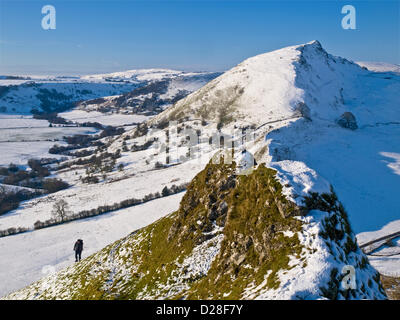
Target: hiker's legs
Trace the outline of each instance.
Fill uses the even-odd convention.
[[[79,257],[79,262],[81,259],[81,251],[78,253]]]
[[[78,262],[78,251],[75,251],[75,262]]]

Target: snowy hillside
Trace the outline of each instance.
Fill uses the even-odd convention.
[[[257,56],[246,60],[194,93],[183,99],[163,113],[152,119],[151,123],[188,118],[210,121],[214,119],[227,128],[234,126],[252,126],[257,129],[258,141],[251,151],[261,160],[278,169],[288,182],[295,179],[302,164],[318,173],[332,184],[348,211],[354,229],[358,232],[378,229],[391,221],[399,218],[396,191],[400,184],[398,166],[400,155],[400,77],[396,75],[370,72],[342,58],[332,56],[324,51],[319,42],[315,41],[304,45],[290,47]],[[355,119],[356,130],[349,129],[351,122],[345,116],[350,113]],[[302,190],[293,190],[301,195]]]
[[[0,77],[0,113],[15,113],[13,114],[30,113],[33,108],[40,111],[61,111],[72,108],[76,102],[81,101],[122,94],[155,81],[168,81],[174,79],[181,79],[181,83],[187,81],[185,84],[181,85],[182,89],[188,88],[191,92],[212,78],[212,73],[202,72],[187,72],[164,69],[142,69],[106,74],[92,75],[71,77],[33,76],[28,75],[23,77],[3,76]],[[177,89],[171,88],[172,92]]]
[[[182,77],[189,77],[210,74],[207,72],[187,72],[168,69],[159,69],[155,68],[153,69],[141,69],[124,71],[105,74],[99,74],[82,76],[81,79],[91,81],[114,81],[137,82],[143,82],[156,81],[168,79],[172,79]]]
[[[302,217],[288,209],[298,210],[289,201],[281,197],[281,185],[274,178],[274,170],[260,166],[249,176],[234,176],[235,166],[210,164],[194,178],[180,204],[179,210],[133,233],[98,252],[82,262],[50,276],[16,293],[9,295],[7,299],[189,299],[384,299],[385,295],[379,281],[379,276],[357,246],[347,220],[346,214],[333,194],[324,196],[316,202],[311,201],[307,217]],[[356,281],[353,290],[345,290],[340,284],[343,277],[343,268],[348,265],[354,265]],[[284,217],[278,208],[286,209]]]
[[[150,73],[132,73],[132,72],[112,74],[111,80],[117,79],[138,79],[149,82],[129,92],[120,95],[89,100],[77,104],[77,109],[84,111],[98,111],[104,113],[114,113],[146,115],[151,116],[159,113],[180,99],[202,87],[208,82],[221,74],[219,73],[187,73],[179,72],[168,74],[147,71]],[[68,113],[64,113],[64,116],[68,117]]]
[[[126,83],[113,83],[99,82],[99,83],[75,80],[71,81],[44,81],[40,79],[39,81],[26,81],[22,83],[14,84],[8,80],[0,81],[0,112],[14,114],[29,114],[32,110],[45,111],[49,112],[54,111],[59,111],[72,108],[75,102],[105,96],[118,94],[132,90],[138,84]]]
[[[358,246],[354,233],[377,230],[399,218],[397,191],[400,185],[398,166],[400,155],[400,75],[368,71],[345,59],[328,54],[316,40],[307,44],[290,47],[257,56],[246,60],[138,127],[107,141],[106,151],[113,153],[123,150],[115,165],[123,164],[123,170],[114,170],[103,177],[97,174],[100,181],[96,186],[83,184],[78,177],[87,173],[87,166],[74,164],[56,173],[74,187],[42,198],[26,201],[22,207],[0,218],[0,225],[32,227],[37,219],[43,220],[49,217],[52,205],[57,199],[67,198],[72,210],[87,209],[129,199],[133,193],[141,195],[158,191],[176,181],[187,182],[195,176],[181,201],[179,209],[154,223],[110,245],[82,262],[50,276],[5,298],[72,298],[95,299],[155,298],[310,299],[326,298],[335,299],[385,298],[378,275]],[[206,165],[219,148],[211,144],[215,135],[221,133],[238,143],[245,140],[245,145],[235,149],[234,159],[255,157],[257,165],[249,175],[241,175],[229,165]],[[354,266],[356,277],[356,289],[345,291],[341,286],[344,266]],[[32,282],[37,280],[40,262],[34,261],[30,272]],[[19,236],[0,238],[0,243],[11,244]],[[36,235],[44,229],[27,233],[34,247]],[[139,76],[134,74],[114,74],[119,80]],[[87,218],[88,226],[95,225],[97,218]],[[67,265],[67,254],[56,265]],[[28,284],[26,278],[17,285]],[[190,135],[194,132],[195,147]],[[242,134],[246,128],[251,134]]]
[[[400,66],[396,64],[391,64],[383,62],[370,62],[360,61],[356,63],[363,67],[364,67],[371,71],[378,72],[389,72],[400,73]]]
[[[9,76],[0,77],[0,131],[1,135],[0,152],[4,155],[0,160],[0,165],[7,165],[12,162],[24,165],[28,159],[35,157],[49,157],[48,150],[53,144],[55,140],[61,140],[63,136],[86,133],[82,128],[44,128],[50,125],[46,120],[31,119],[30,112],[34,110],[47,113],[54,111],[58,112],[58,116],[68,121],[79,124],[91,122],[99,123],[105,126],[123,126],[127,130],[157,114],[181,98],[198,89],[209,81],[215,78],[220,73],[202,72],[186,72],[163,69],[143,69],[115,73],[77,77],[25,76],[21,77]]]

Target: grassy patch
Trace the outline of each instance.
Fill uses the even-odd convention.
[[[381,281],[387,295],[390,300],[400,300],[400,278],[398,277],[392,277],[381,275]]]

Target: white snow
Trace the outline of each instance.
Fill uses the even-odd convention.
[[[6,166],[12,163],[20,165],[25,165],[30,158],[61,158],[61,155],[48,154],[48,150],[55,144],[61,145],[66,144],[63,140],[63,136],[71,136],[77,134],[93,134],[98,132],[98,129],[87,127],[69,127],[55,126],[51,127],[45,126],[44,120],[38,120],[28,117],[18,118],[12,117],[8,124],[8,117],[0,118],[0,166]]]
[[[302,199],[311,192],[324,193],[330,193],[330,186],[328,182],[317,174],[315,171],[309,168],[302,162],[285,160],[286,161],[272,162],[270,164],[272,168],[277,169],[277,177],[283,187],[282,193],[290,199],[299,205],[303,205]]]
[[[13,114],[29,114],[33,108],[40,109],[42,103],[41,94],[55,93],[59,96],[62,95],[61,101],[66,99],[69,103],[74,102],[118,95],[129,92],[142,85],[145,85],[153,81],[168,79],[176,80],[171,86],[171,94],[175,91],[174,87],[180,87],[193,90],[197,89],[202,85],[208,81],[208,76],[213,73],[207,72],[188,72],[165,69],[139,69],[113,73],[70,77],[39,76],[27,75],[25,80],[18,80],[6,79],[0,76],[0,86],[6,86],[10,89],[0,97],[0,108],[5,107],[7,111],[0,111]],[[54,98],[57,102],[58,97],[50,97],[51,102]]]
[[[91,81],[95,80],[99,81],[104,81],[105,79],[118,80],[132,80],[141,81],[156,80],[160,80],[164,78],[173,76],[177,76],[183,73],[182,71],[179,71],[167,69],[159,69],[153,68],[155,69],[142,69],[130,70],[118,72],[103,74],[99,74],[83,76],[82,79]]]
[[[320,232],[324,230],[322,222],[324,218],[329,217],[329,213],[314,210],[305,217],[298,218],[303,222],[303,230],[297,233],[301,244],[304,247],[300,259],[292,256],[289,263],[290,270],[279,270],[278,277],[281,284],[277,289],[265,289],[266,282],[269,272],[265,276],[265,281],[257,287],[253,286],[247,288],[243,297],[245,299],[254,299],[269,300],[273,299],[286,300],[296,299],[297,300],[310,300],[321,299],[321,288],[322,284],[327,284],[331,278],[331,270],[336,268],[339,274],[342,272],[342,268],[347,265],[357,266],[362,256],[361,250],[347,254],[344,253],[343,243],[339,243],[329,240],[328,244],[320,235]],[[374,276],[376,272],[371,266],[367,266],[365,269],[355,268],[355,276],[357,289],[363,285],[367,287],[367,280]],[[374,288],[366,292],[367,299],[382,299],[383,295],[378,290],[376,283],[373,283]],[[344,299],[339,293],[338,299]],[[292,234],[288,234],[285,236],[292,236]]]
[[[257,140],[251,151],[254,155],[265,147],[269,148],[262,153],[262,161],[277,169],[282,180],[292,184],[286,194],[303,195],[307,192],[329,190],[328,183],[332,185],[348,212],[353,229],[357,232],[377,229],[399,217],[399,203],[397,195],[400,185],[398,172],[400,149],[400,76],[394,73],[390,74],[371,72],[345,59],[327,54],[317,41],[303,45],[290,47],[259,55],[246,60],[180,101],[173,107],[152,119],[153,124],[178,110],[193,119],[199,110],[205,110],[211,118],[218,119],[218,112],[211,107],[227,108],[235,121],[229,125],[257,124],[257,135],[264,135],[265,139]],[[340,127],[335,121],[346,111],[354,114],[359,128],[354,131]]]
[[[384,246],[372,252],[368,257],[371,264],[382,274],[389,276],[400,277],[400,237],[396,238],[398,239],[393,239],[393,247]],[[397,232],[400,232],[400,220],[396,220],[389,223],[380,229],[375,231],[358,233],[357,237],[358,243],[361,245],[370,241],[372,241]],[[381,241],[378,246],[384,244]]]
[[[60,113],[59,112],[59,116],[68,120],[79,123],[90,122],[97,122],[104,125],[119,126],[130,125],[128,124],[143,122],[150,118],[147,116],[134,114],[132,115],[126,114],[110,113],[102,113],[98,111],[90,111],[90,112],[83,110],[75,109],[73,110]]]
[[[118,72],[103,74],[96,74],[92,75],[82,76],[81,79],[91,81],[103,81],[107,80],[118,81],[148,81],[161,80],[167,78],[176,78],[182,76],[191,76],[205,74],[209,72],[187,72],[175,70],[158,68],[151,69],[137,69]]]
[[[378,72],[393,72],[400,73],[400,66],[397,64],[393,64],[382,62],[372,62],[360,61],[356,63],[363,67],[366,67],[368,70]]]
[[[140,199],[151,193],[161,192],[164,186],[168,186],[189,182],[202,167],[197,164],[186,163],[180,166],[176,166],[160,170],[151,170],[143,172],[137,172],[133,175],[121,180],[113,182],[93,184],[78,184],[70,188],[48,195],[23,202],[19,208],[10,212],[0,216],[0,229],[3,230],[12,227],[33,227],[33,224],[38,220],[44,221],[51,218],[51,213],[53,205],[58,199],[63,199],[68,203],[70,211],[74,213],[84,210],[91,210],[103,205],[109,205],[133,198]],[[175,178],[180,177],[179,182]]]
[[[36,119],[29,115],[16,115],[0,114],[0,129],[13,128],[19,128],[24,127],[22,128],[43,127],[48,127],[50,123],[46,120],[42,120]]]
[[[61,158],[61,155],[57,155],[49,154],[48,151],[56,142],[45,141],[40,141],[38,142],[0,142],[0,151],[1,155],[0,160],[0,166],[7,166],[11,163],[18,165],[26,165],[27,161],[32,158]],[[57,142],[60,145],[65,144],[61,142]]]
[[[178,209],[183,193],[175,195],[151,201],[144,204],[91,218],[76,221],[57,226],[8,237],[0,238],[0,250],[2,259],[0,259],[0,297],[21,288],[45,276],[47,271],[57,271],[74,263],[73,245],[77,238],[84,239],[84,246],[83,257],[87,257],[115,241],[135,230],[141,228]]]

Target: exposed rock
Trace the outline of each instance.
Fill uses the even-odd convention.
[[[310,109],[304,102],[300,102],[296,105],[295,110],[295,114],[296,116],[303,117],[308,120],[311,120]]]
[[[337,124],[344,128],[352,130],[356,130],[358,127],[355,116],[350,112],[345,112],[336,120]]]

